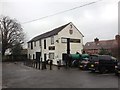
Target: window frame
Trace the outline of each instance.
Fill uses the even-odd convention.
[[[52,36],[51,39],[51,45],[54,44],[54,36]]]
[[[39,46],[41,46],[42,45],[42,41],[40,39],[39,41]]]
[[[49,45],[48,50],[55,50],[55,46],[50,46]]]
[[[28,48],[30,48],[30,44],[28,42]]]
[[[55,54],[52,52],[50,52],[49,55],[49,59],[53,59],[55,58]],[[52,58],[51,57],[52,54]]]
[[[34,41],[34,47],[36,47],[36,41]]]
[[[62,36],[61,41],[61,43],[67,43],[67,39],[68,38],[63,38]],[[65,39],[66,41],[64,41]]]
[[[33,54],[33,61],[35,58],[35,54]]]
[[[44,39],[44,49],[46,49],[46,39]]]
[[[31,42],[31,49],[33,49],[33,42]]]

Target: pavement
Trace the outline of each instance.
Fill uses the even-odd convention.
[[[80,70],[77,68],[71,68],[67,69],[63,67],[59,70],[58,70],[56,66],[53,66],[53,70],[49,70],[49,66],[48,64],[47,69],[43,70],[41,70],[26,66],[21,62],[12,63],[8,62],[6,62],[2,64],[2,87],[5,88],[118,88],[119,85],[118,81],[118,77],[113,74],[115,73],[104,74],[92,73],[89,71],[84,71]]]

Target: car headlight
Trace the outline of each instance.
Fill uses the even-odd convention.
[[[116,64],[120,66],[120,63]]]
[[[115,66],[115,68],[118,68],[118,66]]]
[[[94,65],[91,65],[91,67],[94,67]]]
[[[80,65],[81,68],[84,66]]]

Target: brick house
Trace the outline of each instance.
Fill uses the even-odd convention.
[[[116,35],[115,38],[116,39],[108,40],[100,40],[97,38],[94,39],[94,42],[87,42],[84,47],[83,51],[88,54],[99,54],[99,53],[102,48],[112,54],[113,56],[117,57],[120,55],[118,53],[120,52],[118,52],[120,48],[120,35]]]

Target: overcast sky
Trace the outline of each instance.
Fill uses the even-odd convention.
[[[26,41],[27,41],[36,36],[43,33],[51,30],[55,28],[68,23],[71,22],[77,27],[84,36],[84,44],[89,41],[93,41],[96,37],[100,39],[101,40],[113,39],[118,32],[118,1],[120,0],[38,0],[40,1],[34,0],[1,0],[0,3],[0,12],[2,15],[6,15],[12,17],[10,18],[15,18],[21,23],[25,33],[26,33],[27,36]],[[79,6],[92,2],[94,1],[99,1],[99,2],[86,6],[76,9],[50,17],[42,19],[33,22],[27,23],[23,23],[25,22],[40,18],[46,16],[50,15],[66,10]]]

